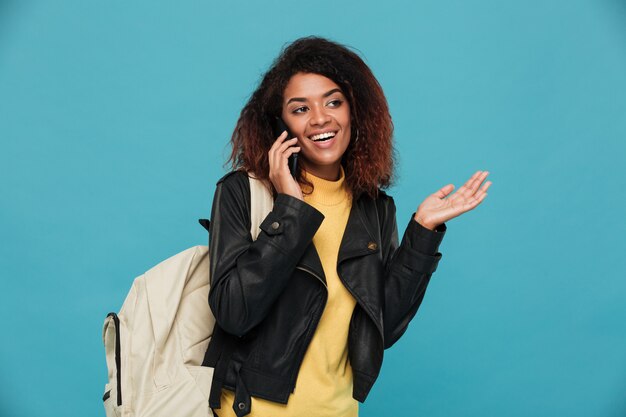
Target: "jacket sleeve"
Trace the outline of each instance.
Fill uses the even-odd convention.
[[[412,214],[400,244],[398,238],[395,203],[392,197],[388,196],[385,202],[383,212],[383,226],[381,232],[385,273],[385,308],[383,314],[384,336],[384,349],[390,348],[405,332],[409,323],[415,315],[421,303],[431,276],[435,271],[442,254],[437,251],[447,229],[445,223],[440,225],[433,231],[424,227],[414,220],[415,213]]]
[[[278,193],[273,208],[260,225],[261,230],[256,241],[252,240],[250,229],[249,182],[244,173],[227,176],[217,184],[212,207],[209,240],[210,276],[209,305],[220,327],[228,333],[241,337],[262,321],[287,284],[300,258],[324,219],[323,214],[305,202],[286,194]]]

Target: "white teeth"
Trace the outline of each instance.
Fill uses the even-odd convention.
[[[321,134],[320,134],[309,137],[310,140],[316,141],[322,139],[330,138],[335,136],[335,132],[326,132]]]

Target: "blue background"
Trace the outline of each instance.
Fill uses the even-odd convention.
[[[382,373],[361,411],[361,416],[626,416],[625,144],[626,134],[626,2],[617,0],[433,1],[318,1],[313,3],[176,1],[45,1],[0,0],[0,190],[1,270],[0,416],[104,416],[101,400],[106,374],[101,329],[106,312],[119,309],[134,277],[174,253],[208,240],[196,219],[209,216],[215,182],[225,171],[226,145],[244,102],[284,43],[314,33],[358,48],[387,93],[396,129],[399,182],[390,192],[396,199],[401,234],[417,204],[448,182],[460,186],[475,170],[489,170],[492,184],[487,198],[478,208],[450,221],[441,249],[443,256],[418,315],[403,338],[386,355]]]

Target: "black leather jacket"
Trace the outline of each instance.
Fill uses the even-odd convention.
[[[250,413],[250,395],[285,404],[294,389],[300,365],[324,309],[327,297],[327,288],[323,268],[312,239],[324,219],[323,214],[307,203],[291,196],[279,193],[275,199],[273,209],[262,222],[257,240],[253,241],[250,234],[250,186],[248,176],[243,171],[232,171],[217,182],[211,214],[209,245],[211,286],[208,301],[217,323],[203,365],[215,368],[209,404],[211,408],[220,408],[220,391],[224,387],[235,392],[234,410],[239,417]],[[342,282],[357,301],[350,323],[348,341],[349,360],[353,371],[353,397],[361,403],[365,400],[380,371],[384,349],[391,347],[406,330],[421,303],[429,280],[441,257],[438,248],[447,228],[444,223],[434,231],[424,228],[411,217],[399,245],[394,199],[381,191],[378,199],[363,196],[353,202],[338,254],[337,272]]]

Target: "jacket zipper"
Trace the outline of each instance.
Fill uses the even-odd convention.
[[[295,388],[295,385],[297,378],[298,373],[304,358],[304,355],[314,335],[315,331],[311,331],[311,335],[306,341],[299,355],[297,364],[291,377],[290,385],[292,388],[292,393]],[[316,328],[322,316],[328,295],[328,288],[326,283],[314,272],[309,269],[299,266],[295,267],[312,275],[319,280],[326,289],[325,298],[322,304],[318,309],[317,313],[314,318],[314,325]]]
[[[323,279],[316,274],[316,273],[311,270],[310,269],[299,266],[296,266],[296,269],[299,269],[309,273],[319,280],[326,289],[327,291],[328,289],[327,284],[325,283]]]

